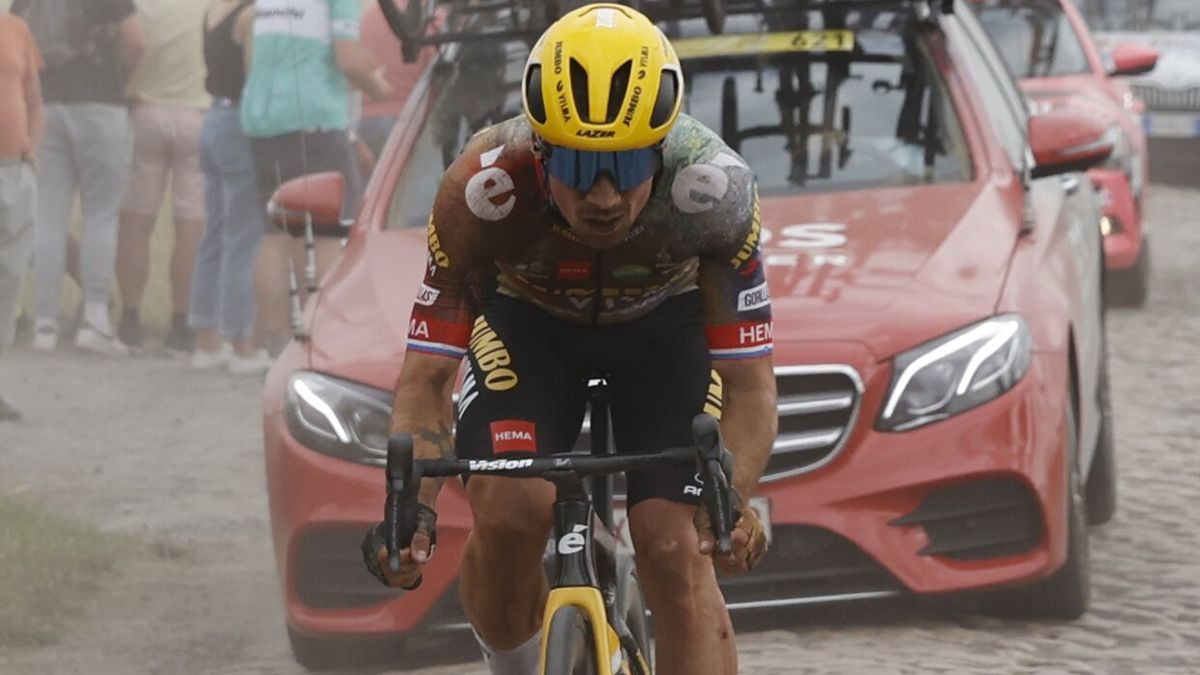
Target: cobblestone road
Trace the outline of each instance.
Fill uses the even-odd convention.
[[[302,672],[288,652],[268,537],[255,383],[226,376],[183,374],[179,364],[151,358],[118,365],[69,354],[48,357],[18,350],[5,356],[5,383],[18,382],[27,422],[0,429],[0,491],[20,492],[108,529],[137,532],[153,543],[91,604],[85,618],[52,649],[0,651],[0,673],[61,675],[85,672],[95,675],[214,673],[222,675],[294,675]],[[803,617],[774,617],[770,629],[743,633],[739,638],[742,672],[760,675],[807,673],[956,673],[980,675],[1019,673],[1200,674],[1200,536],[1200,472],[1197,468],[1200,429],[1200,193],[1154,187],[1147,206],[1154,225],[1154,270],[1150,303],[1142,310],[1113,309],[1109,318],[1122,504],[1113,523],[1092,532],[1094,607],[1075,623],[1005,621],[912,601],[819,610]],[[484,675],[479,664],[457,664],[417,669],[423,675]]]

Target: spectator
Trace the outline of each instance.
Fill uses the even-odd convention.
[[[42,104],[39,76],[42,60],[28,26],[19,18],[0,10],[0,352],[10,345],[13,337],[14,315],[21,283],[27,267],[34,229],[34,206],[36,195],[35,159],[42,129]],[[21,419],[20,412],[0,396],[0,422]]]
[[[128,355],[128,349],[113,335],[108,308],[116,251],[119,204],[127,185],[131,159],[131,140],[124,96],[125,74],[132,72],[141,56],[144,39],[132,0],[15,0],[12,12],[27,19],[46,62],[42,83],[45,104],[45,131],[39,154],[38,191],[35,243],[35,348],[46,352],[57,347],[60,300],[65,264],[67,232],[77,190],[80,196],[83,221],[81,260],[84,313],[74,344],[88,351],[115,356]]]
[[[207,225],[197,256],[192,285],[189,324],[196,332],[196,343],[191,365],[200,369],[227,366],[234,373],[260,373],[270,364],[265,352],[259,350],[254,337],[254,257],[264,230],[263,216],[249,141],[242,131],[239,116],[239,104],[244,83],[254,14],[254,0],[210,0],[205,20],[203,52],[207,69],[206,89],[214,97],[200,136],[202,168],[204,172]]]
[[[121,211],[116,270],[123,310],[117,336],[128,347],[142,347],[143,335],[139,311],[149,272],[149,244],[169,181],[171,186],[174,233],[174,245],[170,265],[171,294],[173,311],[165,346],[174,351],[191,352],[193,339],[186,320],[194,260],[204,229],[204,181],[199,162],[199,133],[211,100],[204,88],[205,73],[202,52],[202,39],[205,3],[198,0],[134,0],[146,35],[145,53],[127,87],[133,136],[133,164]]]
[[[250,139],[263,204],[281,182],[309,173],[337,170],[346,176],[350,194],[355,194],[356,160],[348,138],[349,83],[376,99],[386,98],[392,91],[381,70],[359,42],[360,0],[258,0],[250,70],[241,108],[242,126]],[[286,233],[268,224],[256,261],[257,330],[274,356],[289,340],[289,258],[303,261],[302,243],[291,241]],[[341,250],[339,239],[321,239],[316,246],[318,275],[323,274]]]

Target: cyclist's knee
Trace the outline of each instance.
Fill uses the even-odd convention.
[[[474,515],[474,534],[485,547],[511,550],[526,547],[536,547],[539,552],[544,549],[546,538],[552,523],[551,507],[554,499],[554,489],[550,484],[539,481],[485,477],[474,477],[468,484],[468,492]]]
[[[672,596],[686,596],[698,589],[705,574],[710,574],[711,562],[698,551],[698,539],[692,519],[696,507],[662,500],[647,500],[636,507],[630,518],[631,535],[635,546],[637,565],[643,581],[653,585],[669,587]]]

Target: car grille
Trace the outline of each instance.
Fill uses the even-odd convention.
[[[742,576],[720,578],[720,583],[727,602],[732,610],[745,610],[759,607],[841,601],[894,595],[903,592],[903,585],[871,557],[850,541],[828,530],[819,527],[800,525],[777,525],[773,527],[770,550],[753,572]]]
[[[862,383],[856,371],[845,365],[814,365],[776,368],[779,432],[762,480],[771,481],[813,470],[831,461],[842,449],[853,426],[862,397]]]
[[[387,601],[397,596],[401,591],[384,586],[371,576],[362,562],[361,544],[366,528],[349,528],[342,525],[307,530],[299,539],[295,556],[294,580],[298,596],[303,604],[316,609],[348,609],[365,607]]]
[[[778,394],[779,432],[762,480],[767,482],[784,478],[816,469],[832,460],[841,450],[853,426],[862,397],[861,379],[853,368],[839,364],[779,367],[775,370]],[[590,451],[590,416],[585,416],[580,435],[572,451],[585,452]],[[624,496],[624,476],[614,476],[615,495]]]
[[[1200,109],[1200,87],[1177,90],[1170,90],[1134,85],[1132,88],[1135,94],[1145,102],[1148,108],[1160,110],[1195,110]]]

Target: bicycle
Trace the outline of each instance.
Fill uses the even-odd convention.
[[[655,453],[614,455],[607,441],[608,417],[603,397],[592,390],[592,451],[519,459],[456,459],[414,460],[412,437],[402,432],[389,438],[384,529],[390,565],[397,569],[400,550],[408,547],[416,529],[417,494],[422,478],[480,475],[546,479],[556,486],[554,513],[555,570],[543,620],[541,670],[542,675],[650,675],[650,627],[631,555],[618,551],[610,529],[612,522],[611,474],[666,465],[695,463],[703,484],[703,494],[720,552],[731,552],[731,529],[738,516],[729,496],[733,457],[723,445],[717,419],[704,413],[693,419],[694,447],[670,448]],[[590,499],[584,484],[588,478],[593,479]]]

